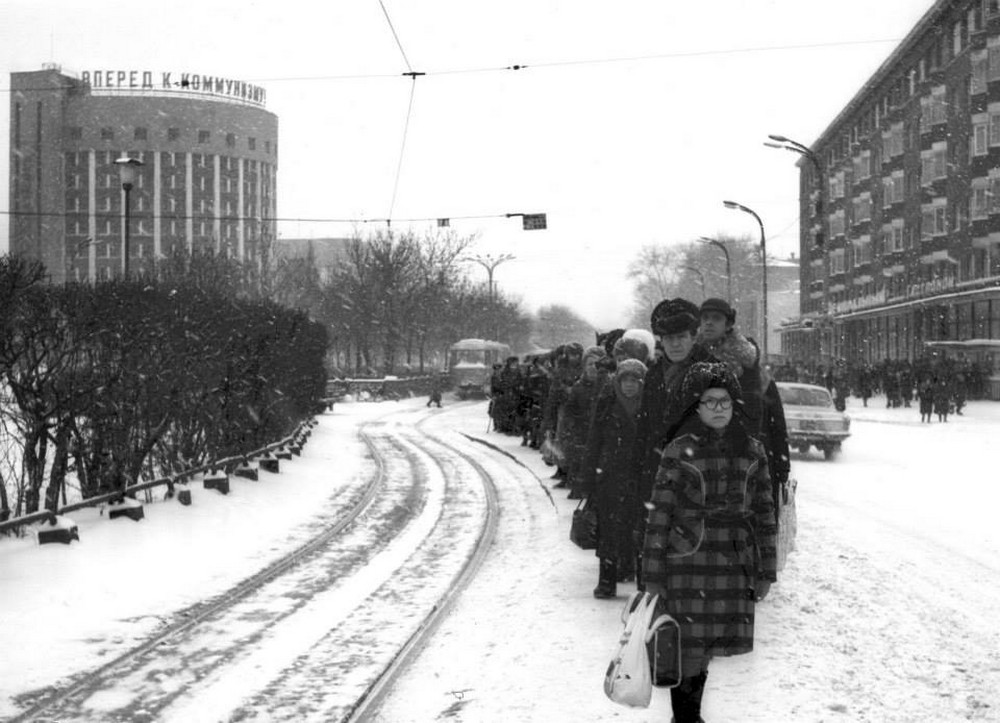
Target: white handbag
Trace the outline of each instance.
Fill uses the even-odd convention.
[[[658,596],[643,592],[634,592],[622,611],[623,630],[605,675],[604,690],[609,699],[617,703],[631,707],[648,707],[651,700],[653,684],[649,654],[647,646],[660,626],[672,621],[669,615],[662,615],[653,621]]]

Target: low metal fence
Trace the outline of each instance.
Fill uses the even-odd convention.
[[[131,485],[122,490],[105,493],[60,507],[56,511],[46,510],[14,518],[0,523],[0,533],[35,523],[53,520],[57,516],[81,509],[119,501],[126,497],[132,497],[135,493],[164,485],[181,484],[187,479],[206,472],[211,473],[221,470],[229,470],[292,444],[299,440],[305,431],[315,425],[315,420],[310,419],[302,422],[297,426],[294,432],[280,440],[246,454],[230,456],[210,463],[187,469],[175,474]]]

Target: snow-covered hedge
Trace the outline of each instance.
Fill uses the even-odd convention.
[[[95,285],[18,283],[9,264],[0,266],[0,426],[18,442],[22,464],[0,470],[0,518],[36,511],[42,505],[53,510],[69,479],[83,498],[123,488],[141,477],[154,477],[207,460],[242,454],[279,438],[321,407],[325,384],[324,357],[327,344],[325,328],[299,312],[259,297],[239,296],[197,281],[114,281]]]

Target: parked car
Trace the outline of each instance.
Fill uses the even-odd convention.
[[[784,408],[790,447],[806,454],[813,445],[823,452],[826,459],[830,459],[840,451],[842,443],[850,434],[850,418],[845,413],[837,410],[830,392],[824,387],[806,384],[786,382],[776,382]]]

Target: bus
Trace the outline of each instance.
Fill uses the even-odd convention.
[[[490,390],[490,381],[494,364],[502,364],[511,353],[510,347],[504,343],[480,339],[462,339],[449,347],[448,361],[450,377],[460,399],[472,397],[486,397]]]

